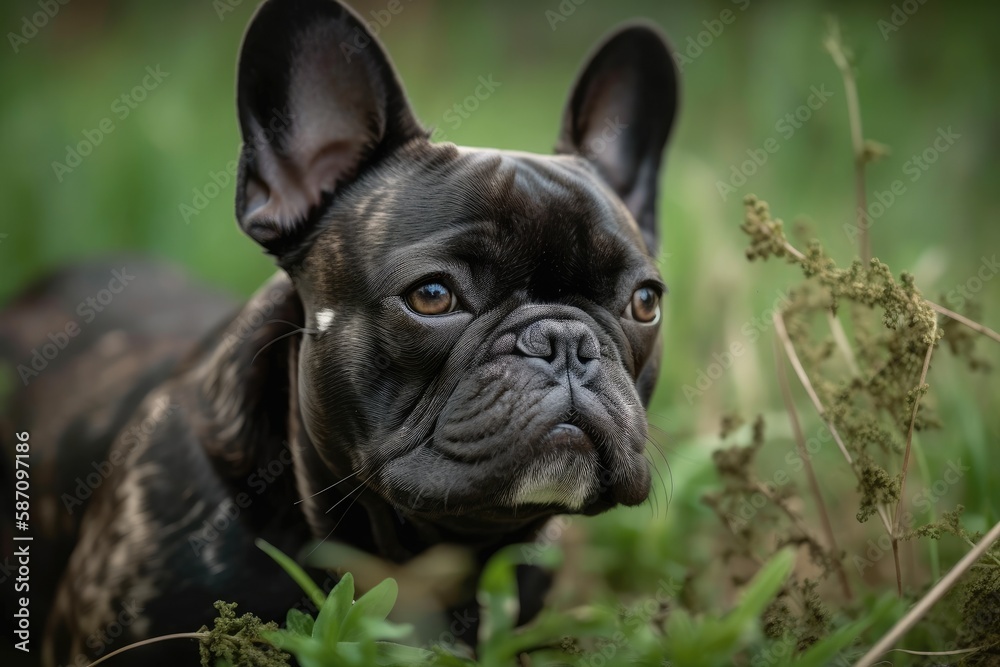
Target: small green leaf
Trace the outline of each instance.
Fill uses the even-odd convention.
[[[262,633],[262,637],[278,649],[293,654],[302,667],[310,667],[323,665],[324,653],[322,644],[314,639],[302,636],[286,630],[278,630]]]
[[[835,658],[838,654],[849,646],[867,630],[874,625],[881,622],[890,622],[904,612],[906,606],[904,601],[891,594],[887,594],[867,606],[867,611],[864,618],[844,626],[838,629],[812,646],[796,659],[795,667],[823,667],[836,662]]]
[[[740,598],[738,606],[725,618],[725,622],[741,627],[758,619],[770,602],[774,600],[791,573],[795,560],[795,552],[790,549],[784,549],[771,558],[752,579]]]
[[[665,645],[670,658],[677,663],[689,666],[731,664],[732,655],[750,639],[751,633],[759,629],[760,615],[766,607],[778,594],[791,572],[795,556],[792,550],[784,550],[772,558],[757,574],[744,591],[736,608],[721,618],[709,616],[695,619],[682,609],[672,609],[667,625],[667,641]]]
[[[490,664],[486,662],[478,663],[471,659],[448,652],[444,649],[438,647],[433,652],[433,663],[434,667],[478,667],[482,664]]]
[[[666,633],[672,643],[679,643],[685,639],[691,637],[695,631],[695,627],[694,622],[689,613],[683,607],[672,610],[667,622]]]
[[[322,591],[305,571],[293,560],[274,546],[259,537],[254,543],[280,565],[286,572],[304,591],[318,608],[322,607],[326,599]]]
[[[419,664],[429,660],[435,655],[430,651],[419,648],[387,642],[376,642],[376,664],[383,667],[390,667]]]
[[[394,579],[389,578],[381,582],[359,598],[349,609],[344,619],[340,632],[341,641],[360,641],[364,632],[361,620],[384,621],[394,606],[398,595],[398,585]]]
[[[490,646],[482,655],[484,664],[506,664],[513,660],[521,653],[539,646],[558,645],[563,638],[570,636],[577,638],[590,637],[598,637],[605,638],[613,636],[618,628],[616,613],[593,606],[559,613],[545,610],[528,625],[518,628],[504,637],[502,645]]]
[[[343,622],[353,603],[354,589],[353,576],[349,573],[345,573],[326,599],[317,616],[313,629],[313,637],[322,641],[325,646],[333,648],[340,639],[340,633]]]
[[[305,637],[311,637],[314,624],[314,618],[310,615],[294,608],[288,611],[286,618],[286,626],[289,631]]]
[[[409,624],[399,624],[384,620],[380,620],[372,618],[361,618],[361,631],[363,635],[371,639],[384,640],[402,639],[413,633],[413,626]]]
[[[336,656],[336,660],[331,663],[336,667],[368,667],[374,662],[376,655],[374,644],[370,642],[363,643],[359,642],[338,642],[332,654]]]
[[[824,667],[835,662],[834,658],[854,641],[866,628],[870,624],[866,621],[859,621],[845,626],[838,629],[812,646],[804,653],[796,658],[795,663],[796,667]]]
[[[492,557],[487,564],[480,579],[478,599],[482,609],[479,637],[481,643],[488,645],[495,637],[502,637],[513,629],[519,612],[519,601],[515,571],[515,563],[512,557],[512,552],[510,548],[501,551]]]

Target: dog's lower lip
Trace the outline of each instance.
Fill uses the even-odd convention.
[[[545,439],[550,445],[583,451],[589,451],[593,449],[593,444],[591,440],[583,430],[573,424],[565,423],[561,423],[554,426]]]

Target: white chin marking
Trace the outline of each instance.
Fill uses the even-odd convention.
[[[538,461],[532,464],[523,475],[510,496],[510,504],[514,506],[526,504],[551,504],[563,506],[571,510],[580,510],[597,487],[596,462],[591,455],[585,457],[576,452],[562,452],[557,456]]]
[[[316,312],[315,316],[316,328],[321,332],[327,331],[335,316],[335,312],[331,309],[323,309]]]

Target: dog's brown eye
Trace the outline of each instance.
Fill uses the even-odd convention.
[[[638,289],[633,293],[629,309],[633,320],[643,323],[652,323],[659,317],[659,294],[653,289],[649,287],[643,287]]]
[[[429,282],[414,289],[407,295],[407,303],[414,312],[423,315],[439,315],[451,312],[457,307],[457,299],[449,289],[440,283],[436,282]]]

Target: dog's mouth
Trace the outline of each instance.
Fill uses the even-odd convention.
[[[559,422],[538,443],[538,455],[526,468],[504,499],[504,505],[514,507],[535,505],[564,507],[578,512],[600,495],[600,457],[592,439],[579,426],[565,422]]]
[[[637,451],[620,433],[617,437],[602,432],[581,416],[580,412],[572,411],[565,420],[555,425],[540,442],[541,449],[549,454],[532,463],[532,470],[541,471],[540,478],[523,477],[518,495],[512,496],[512,505],[542,504],[594,515],[619,504],[633,506],[645,501],[649,492],[648,469],[641,449]]]
[[[585,454],[594,451],[594,444],[591,438],[578,426],[569,421],[564,421],[557,424],[543,440],[541,445],[550,447],[554,449],[565,449]]]
[[[470,456],[463,456],[452,446],[445,448],[432,440],[387,466],[381,479],[383,491],[401,513],[448,520],[479,519],[492,523],[521,522],[557,513],[597,514],[618,505],[638,505],[647,498],[650,486],[649,469],[641,447],[636,447],[633,437],[605,433],[578,411],[569,411],[545,421],[548,425],[534,431],[542,434],[485,455],[478,442],[470,443]]]

